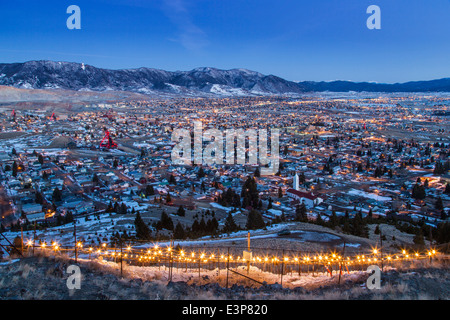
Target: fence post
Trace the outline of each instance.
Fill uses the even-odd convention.
[[[228,246],[227,253],[227,271],[226,284],[226,288],[228,288],[228,284],[229,270],[229,248]]]
[[[285,261],[284,257],[285,255],[285,251],[283,248],[282,255],[282,259],[281,274],[281,285],[282,287],[283,277],[284,271]]]
[[[220,252],[218,248],[217,250],[217,254],[218,270],[218,276],[220,276]]]
[[[121,251],[120,258],[120,272],[122,278],[123,276],[123,249],[122,238],[120,238],[120,253]]]

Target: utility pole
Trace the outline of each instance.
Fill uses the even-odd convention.
[[[34,223],[33,241],[33,257],[34,255],[34,250],[36,238],[36,220]]]
[[[340,285],[342,271],[343,269],[343,263],[345,252],[345,248],[346,244],[344,240],[343,250],[341,260],[339,271],[340,271],[339,273],[339,277],[338,284]]]
[[[247,274],[249,274],[250,264],[250,256],[251,258],[250,251],[250,232],[248,232],[248,254],[247,269]]]
[[[382,233],[380,228],[380,251],[381,267],[381,271],[383,271],[383,256],[382,251],[383,247],[382,242]]]
[[[74,222],[74,233],[75,249],[75,263],[77,263],[77,244],[76,229],[76,220],[72,221]]]
[[[21,224],[21,252],[23,253],[24,246],[23,245],[23,227]]]
[[[172,271],[173,265],[172,254],[173,242],[173,238],[171,238],[170,244],[170,248],[169,265],[169,282],[172,281]]]
[[[430,247],[430,252],[432,252],[432,228],[430,225],[429,231],[430,229],[429,233],[430,237],[429,235],[430,241],[429,239]],[[430,264],[432,261],[432,255],[428,255],[430,256]]]

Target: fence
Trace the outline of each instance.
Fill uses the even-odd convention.
[[[283,276],[296,274],[299,278],[303,275],[326,275],[330,276],[339,275],[349,274],[353,271],[365,271],[369,265],[378,264],[382,269],[387,266],[393,267],[410,265],[416,261],[427,259],[431,262],[433,258],[438,257],[438,250],[430,248],[422,252],[407,250],[402,250],[396,253],[383,253],[383,248],[375,248],[367,252],[362,251],[356,254],[345,255],[345,245],[341,252],[315,252],[261,248],[252,248],[235,246],[225,247],[197,247],[183,248],[179,246],[135,243],[126,243],[122,241],[111,245],[104,243],[98,246],[87,246],[79,241],[73,246],[62,246],[55,242],[48,244],[44,242],[37,245],[32,241],[27,242],[22,249],[30,254],[41,252],[56,256],[64,253],[77,262],[78,257],[90,260],[99,259],[116,263],[120,267],[121,277],[123,273],[123,265],[156,267],[165,273],[168,281],[172,281],[174,273],[183,273],[198,274],[199,278],[210,271],[216,271],[216,275],[226,276],[226,287],[230,286],[228,279],[231,274],[262,284],[261,278],[256,273],[266,273],[276,275],[280,284],[283,285]],[[446,261],[447,256],[439,255],[439,259]]]

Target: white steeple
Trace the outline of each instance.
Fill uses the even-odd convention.
[[[300,187],[299,182],[299,177],[297,172],[296,172],[294,177],[293,178],[293,189],[299,191]]]

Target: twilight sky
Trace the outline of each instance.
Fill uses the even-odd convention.
[[[450,77],[450,0],[320,0],[316,1],[290,0],[73,0],[26,0],[4,1],[0,5],[0,63],[34,60],[48,60],[82,62],[99,67],[112,69],[146,67],[175,71],[205,66],[223,69],[245,68],[295,81],[311,80],[316,81],[343,80],[384,82],[389,83]],[[72,4],[81,7],[81,30],[70,30],[66,27],[67,7]],[[381,30],[370,30],[366,27],[367,7],[373,4],[381,8]]]

